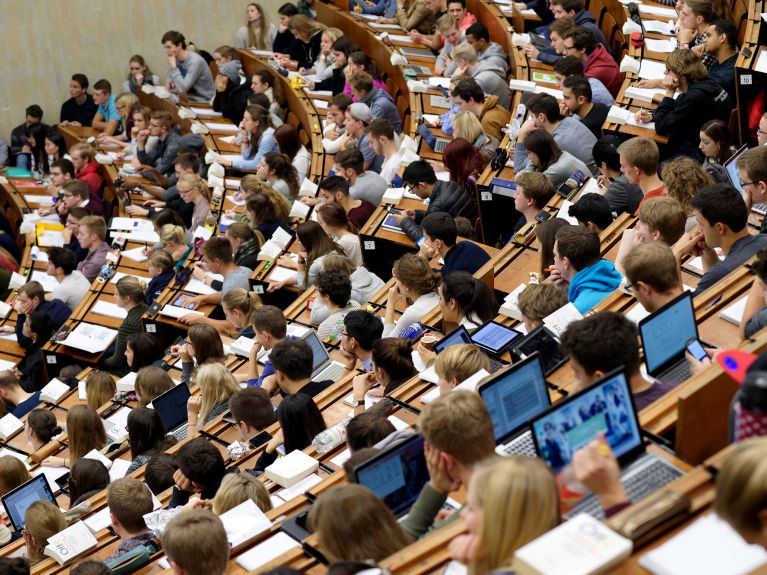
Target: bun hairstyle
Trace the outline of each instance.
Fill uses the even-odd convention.
[[[242,288],[232,288],[222,299],[222,303],[225,308],[229,310],[238,310],[244,313],[248,318],[254,310],[263,305],[260,296],[254,292],[246,290]]]
[[[388,375],[389,381],[383,391],[386,396],[417,373],[412,360],[413,341],[403,338],[391,337],[376,340],[372,347],[372,360],[376,367],[381,369]]]
[[[400,259],[395,262],[393,269],[393,275],[403,283],[407,289],[413,292],[418,296],[434,292],[441,283],[441,275],[431,269],[428,262],[424,259],[415,254],[405,254]]]
[[[165,224],[161,226],[159,234],[161,243],[165,244],[169,243],[179,244],[184,242],[185,230],[182,226],[171,224]]]
[[[38,439],[45,443],[49,442],[53,437],[60,434],[63,430],[59,425],[53,412],[42,408],[38,408],[31,411],[26,419],[29,426],[33,431]]]
[[[145,301],[147,284],[131,276],[125,276],[116,281],[116,288],[117,292],[121,297],[129,299],[132,303],[140,303]]]

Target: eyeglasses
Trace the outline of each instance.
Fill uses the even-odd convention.
[[[160,128],[163,126],[155,124],[154,124],[150,122],[149,127],[152,128]]]
[[[745,186],[752,185],[755,183],[752,181],[748,182],[740,181],[740,184],[741,188]]]
[[[767,135],[767,130],[763,130],[758,128],[757,130],[757,134],[766,135]]]

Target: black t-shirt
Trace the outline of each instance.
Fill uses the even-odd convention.
[[[86,100],[82,105],[78,105],[74,98],[70,98],[62,104],[60,114],[60,121],[74,122],[78,122],[83,126],[91,126],[94,117],[98,109],[98,107],[93,100],[92,96],[88,94]]]
[[[607,117],[609,110],[609,108],[603,104],[593,103],[591,109],[587,115],[581,119],[581,123],[589,129],[598,139],[602,137],[602,127]]]

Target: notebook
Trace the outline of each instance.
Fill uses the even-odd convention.
[[[662,382],[683,382],[692,375],[685,354],[687,344],[692,339],[698,339],[698,334],[691,293],[686,292],[639,322],[639,330],[645,357],[645,362],[648,375]]]
[[[33,503],[39,500],[45,500],[51,502],[58,508],[56,501],[50,486],[44,474],[41,474],[12,490],[0,498],[13,527],[17,531],[21,531],[25,526],[25,514],[28,507]]]
[[[310,345],[313,355],[312,381],[319,381],[330,380],[337,381],[346,371],[345,366],[339,362],[333,361],[318,336],[315,330],[310,330],[301,337]]]
[[[183,383],[181,383],[157,397],[151,402],[160,417],[166,430],[175,435],[176,431],[181,431],[185,437],[186,425],[188,417],[187,406],[187,402],[191,394],[187,385]]]

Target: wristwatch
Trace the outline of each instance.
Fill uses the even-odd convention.
[[[352,398],[349,403],[352,407],[357,407],[362,404],[364,404],[364,400],[359,400]]]

